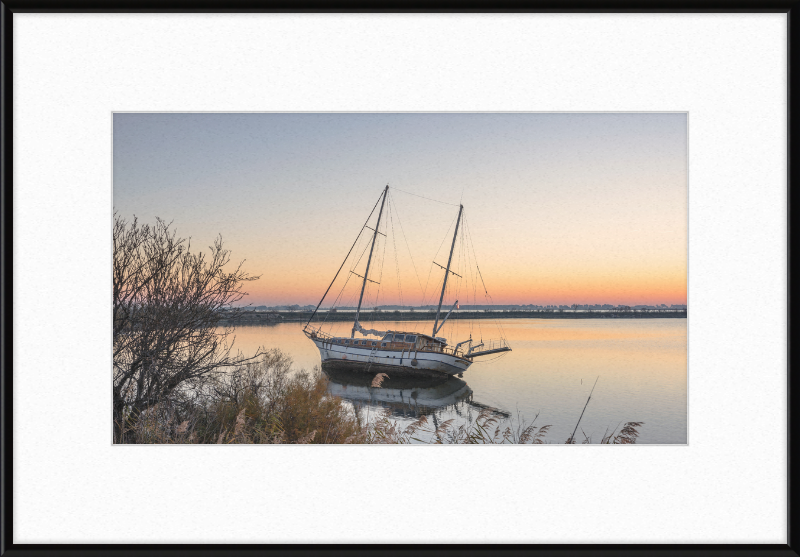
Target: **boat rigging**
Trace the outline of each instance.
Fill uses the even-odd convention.
[[[389,197],[389,185],[384,189],[344,260],[303,330],[305,335],[314,342],[320,353],[323,369],[397,373],[412,375],[461,375],[478,357],[512,351],[504,338],[473,344],[472,332],[468,338],[451,346],[445,338],[439,335],[453,312],[460,307],[458,298],[440,321],[450,274],[463,279],[463,275],[451,270],[460,227],[463,239],[468,238],[465,225],[461,227],[465,208],[460,203],[446,267],[434,262],[444,273],[437,309],[430,335],[412,331],[365,329],[360,322],[362,307],[368,283],[380,286],[383,277],[370,277],[378,236],[386,238],[386,234],[380,231],[382,221],[385,227],[384,211]],[[354,275],[362,280],[354,319],[349,337],[337,336],[323,330],[323,322],[312,325],[312,321],[340,273],[366,229],[372,231],[364,274],[355,273],[355,267],[366,252],[366,244],[347,276]],[[367,226],[380,202],[380,207],[374,227]],[[475,261],[475,267],[484,291],[488,295],[480,270]],[[379,337],[375,338],[356,339],[356,332],[365,337]],[[336,300],[340,299],[349,278]],[[398,269],[398,286],[402,300]],[[473,282],[473,292],[478,284]],[[393,230],[393,218],[390,222]],[[383,242],[385,251],[387,242]],[[395,243],[395,260],[397,252]]]

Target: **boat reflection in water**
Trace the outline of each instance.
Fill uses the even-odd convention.
[[[444,412],[453,412],[457,415],[465,417],[473,410],[487,410],[501,419],[510,418],[510,413],[473,401],[473,391],[464,380],[452,376],[432,378],[400,376],[384,378],[380,387],[370,387],[375,375],[357,371],[339,370],[335,371],[324,370],[329,380],[328,392],[352,403],[356,412],[365,405],[390,409],[392,416],[400,418],[417,418],[423,415],[433,415],[434,420]]]

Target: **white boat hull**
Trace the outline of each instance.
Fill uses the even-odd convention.
[[[312,339],[320,352],[321,360],[323,369],[357,369],[376,373],[383,372],[387,373],[400,372],[407,374],[430,375],[437,375],[441,374],[452,375],[463,373],[472,364],[470,360],[446,353],[427,351],[408,350],[404,351],[390,350],[373,350],[369,347],[351,346],[331,343],[321,339]]]

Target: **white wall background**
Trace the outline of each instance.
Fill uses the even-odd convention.
[[[335,15],[159,15],[15,14],[14,19],[14,543],[83,542],[786,542],[786,208],[787,20],[785,14],[615,15]],[[515,447],[111,446],[110,439],[110,330],[111,111],[690,111],[689,446],[577,447]]]

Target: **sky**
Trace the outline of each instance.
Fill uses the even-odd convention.
[[[246,302],[254,305],[317,304],[358,236],[359,240],[324,304],[356,305],[362,280],[350,272],[364,274],[373,232],[362,227],[375,206],[369,226],[375,227],[384,186],[389,185],[370,272],[364,304],[437,304],[444,271],[433,264],[446,265],[460,203],[465,207],[451,267],[461,276],[450,275],[445,302],[513,304],[685,304],[687,296],[687,119],[686,113],[119,113],[113,116],[113,208],[124,218],[150,223],[158,217],[171,222],[180,237],[191,238],[192,250],[204,250],[220,235],[234,262],[245,261],[242,269],[261,278],[248,284]]]

